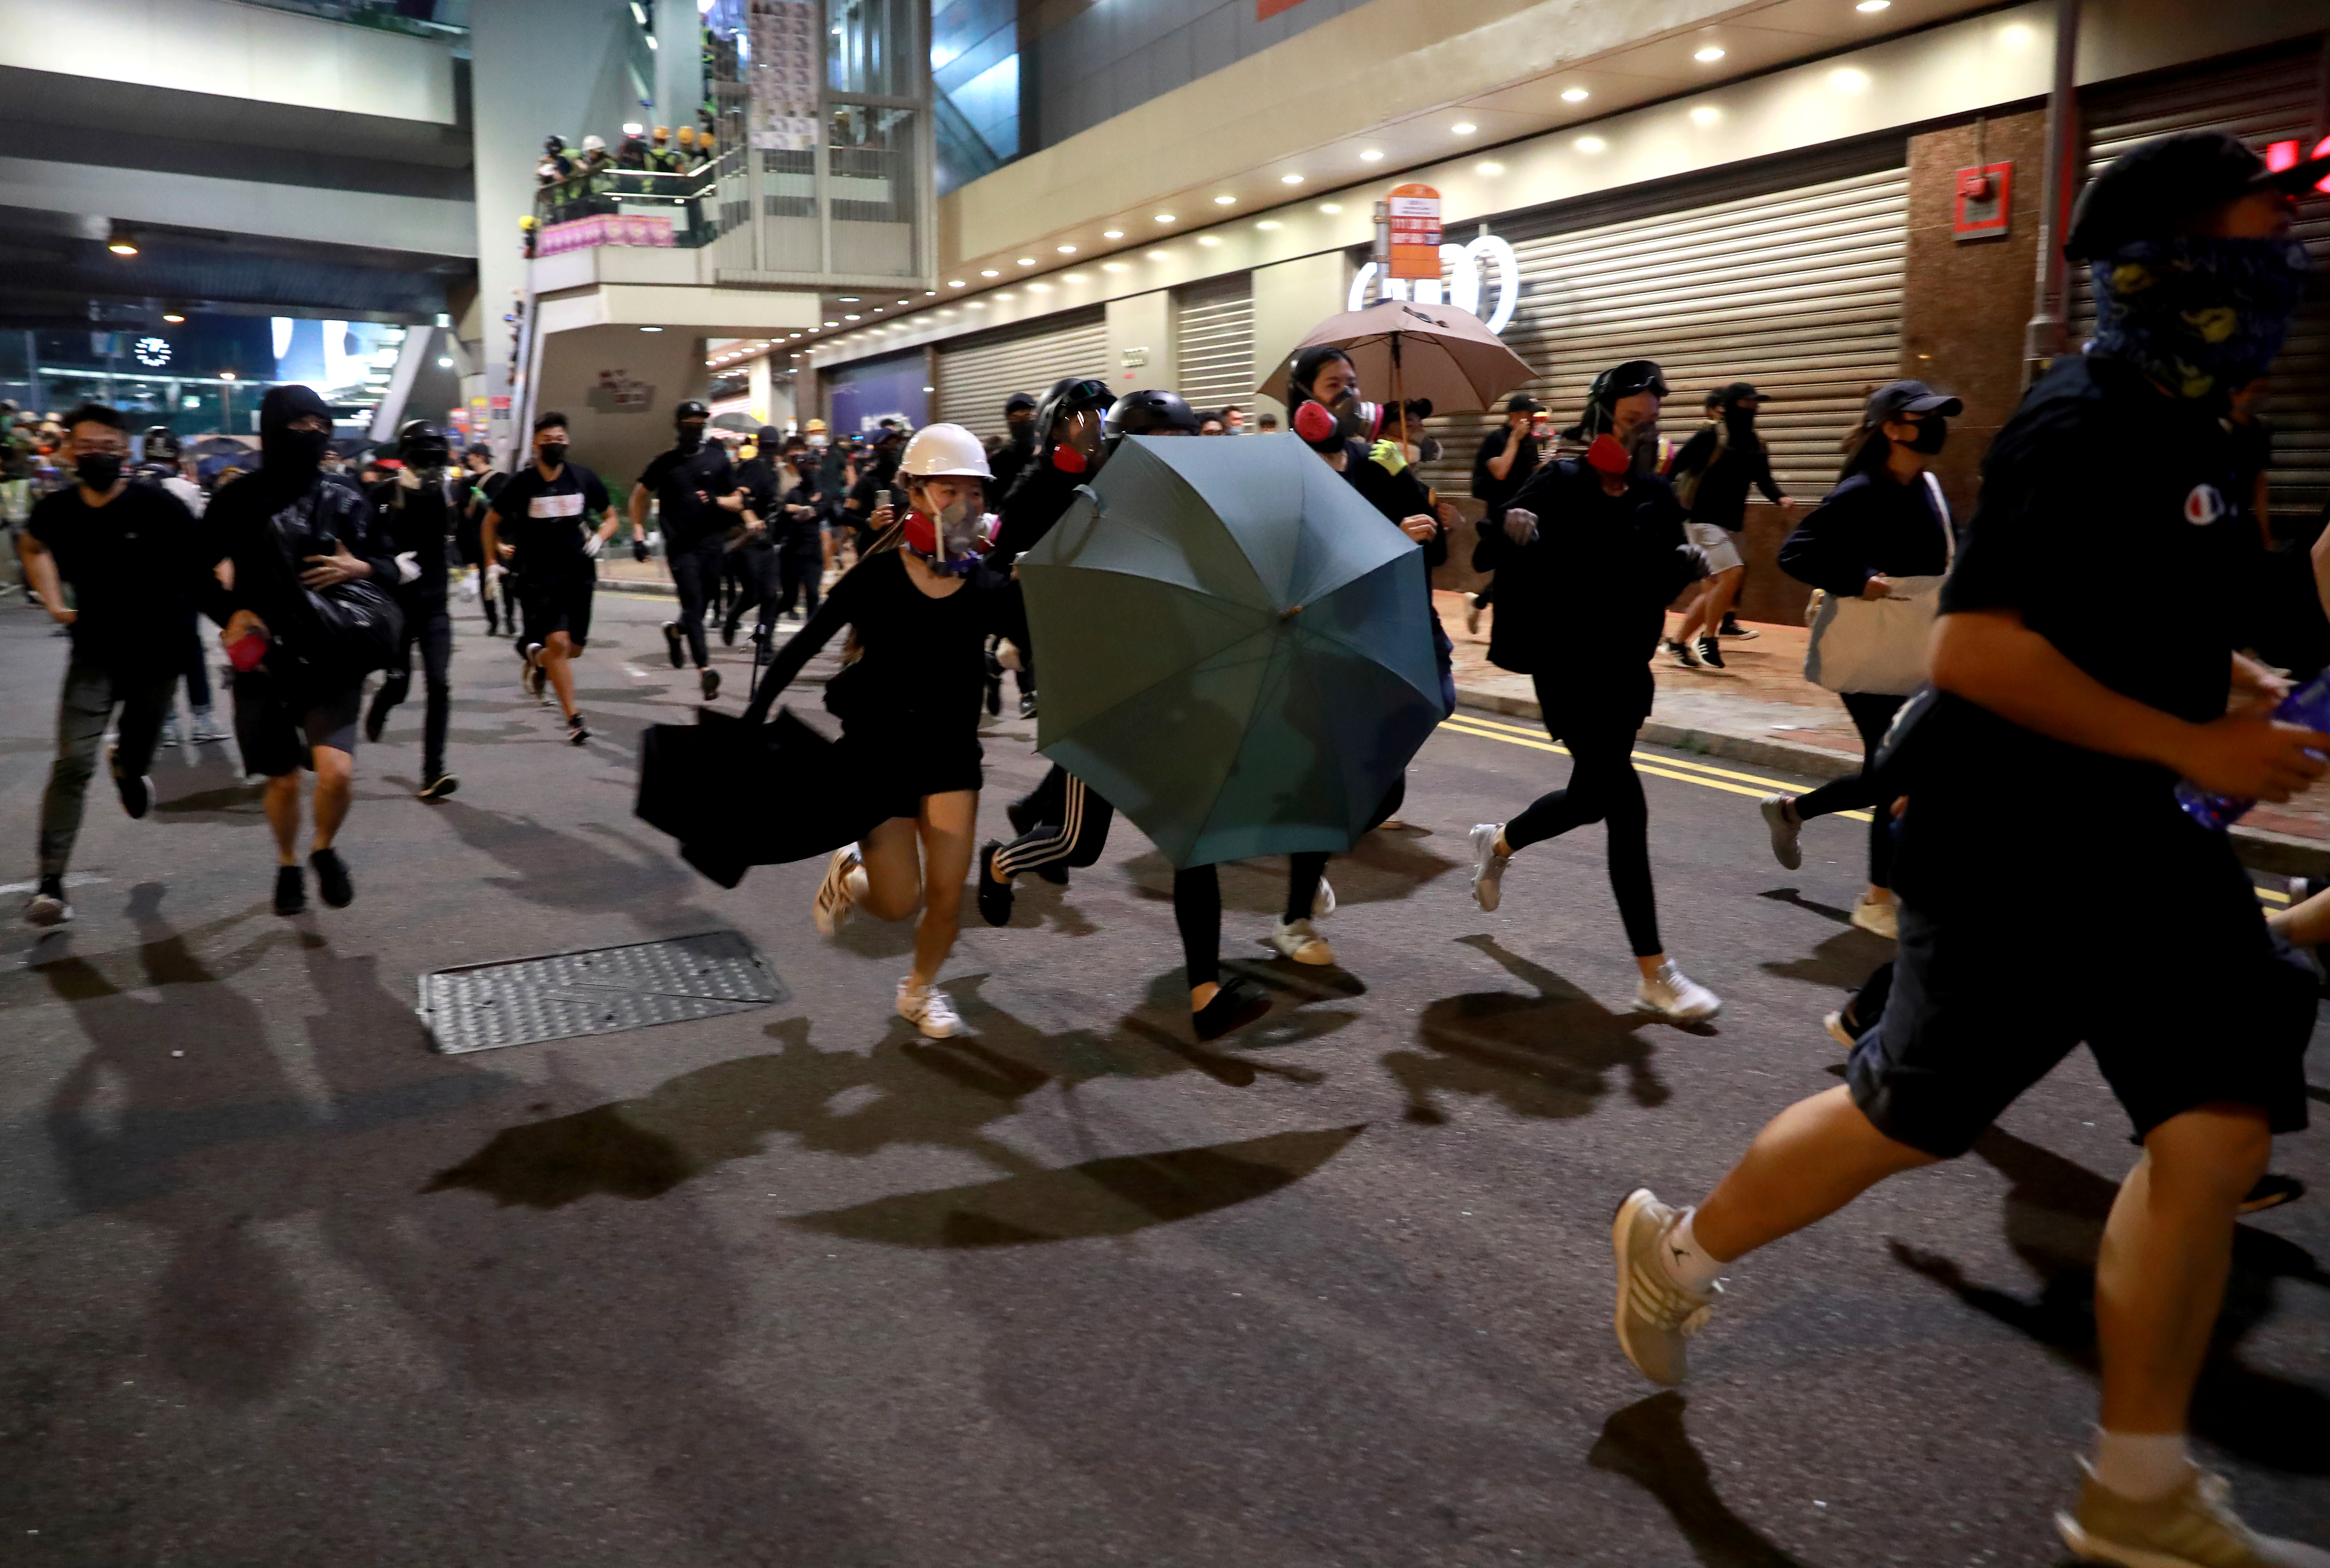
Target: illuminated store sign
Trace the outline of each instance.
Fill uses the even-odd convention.
[[[1377,284],[1378,298],[1411,298],[1421,304],[1448,303],[1480,317],[1492,332],[1501,334],[1511,321],[1520,292],[1519,260],[1510,242],[1494,235],[1481,235],[1463,246],[1444,243],[1438,248],[1444,273],[1442,281],[1420,280],[1413,284],[1396,279],[1379,279],[1379,269],[1372,261],[1361,267],[1353,279],[1346,307],[1352,311],[1367,307],[1370,284]],[[1484,287],[1494,287],[1494,308],[1482,309]]]

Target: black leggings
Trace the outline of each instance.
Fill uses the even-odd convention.
[[[399,666],[388,669],[372,704],[372,715],[380,722],[410,694],[412,646],[419,645],[425,685],[423,782],[431,781],[443,772],[450,713],[450,656],[451,647],[451,625],[448,606],[441,602],[432,606],[407,607],[405,645],[401,651]]]
[[[1052,864],[1082,870],[1095,864],[1103,850],[1113,821],[1114,808],[1096,792],[1056,765],[1027,800],[1036,804],[1037,825],[999,851],[994,869],[1003,881]]]
[[[821,554],[814,553],[803,553],[789,549],[777,556],[781,591],[775,613],[792,614],[799,595],[805,592],[806,601],[803,612],[806,617],[814,617],[819,607],[823,565]],[[775,614],[764,611],[764,619],[773,620]]]
[[[687,638],[688,650],[696,667],[702,668],[708,665],[708,650],[705,628],[706,608],[717,588],[725,563],[725,553],[715,546],[710,549],[696,549],[672,555],[668,561],[678,595],[680,612],[677,624]]]
[[[1804,819],[1850,809],[1867,809],[1872,812],[1869,833],[1869,882],[1876,887],[1890,888],[1893,845],[1891,808],[1896,796],[1881,788],[1873,770],[1876,754],[1893,719],[1908,698],[1897,695],[1847,693],[1842,698],[1864,743],[1864,766],[1861,773],[1836,779],[1795,798],[1797,816]]]
[[[1173,889],[1175,917],[1183,947],[1189,984],[1192,988],[1219,979],[1220,898],[1217,866],[1209,864],[1176,871]],[[1289,856],[1287,894],[1282,919],[1287,922],[1310,918],[1330,855],[1326,851],[1297,853]],[[1365,831],[1372,831],[1397,813],[1405,800],[1405,776],[1400,777],[1381,802]]]
[[[1647,847],[1647,805],[1642,786],[1630,760],[1638,722],[1593,724],[1548,724],[1549,734],[1567,744],[1574,761],[1568,787],[1542,796],[1504,826],[1503,836],[1513,852],[1597,820],[1607,823],[1607,873],[1634,955],[1645,958],[1662,952]]]
[[[208,709],[213,704],[213,693],[205,661],[205,649],[199,631],[190,629],[187,654],[184,673],[186,694],[190,704],[196,709]]]

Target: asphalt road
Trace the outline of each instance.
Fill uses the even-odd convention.
[[[81,846],[72,928],[0,932],[0,1564],[227,1564],[1336,1568],[1579,1563],[1749,1568],[2057,1563],[2051,1527],[2094,1412],[2089,1275],[2101,1215],[2130,1157],[2126,1126],[2084,1056],[2026,1097],[1968,1159],[1903,1179],[1738,1269],[1681,1395],[1643,1384],[1613,1346],[1607,1216],[1631,1184],[1695,1198],[1778,1107],[1836,1081],[1818,1016],[1887,954],[1844,919],[1859,883],[1859,826],[1814,824],[1800,874],[1774,865],[1738,769],[1676,758],[1646,780],[1669,950],[1728,1003],[1700,1032],[1640,1021],[1596,827],[1520,857],[1494,915],[1467,898],[1463,830],[1513,812],[1567,770],[1516,724],[1451,726],[1417,759],[1407,820],[1335,864],[1334,969],[1264,961],[1276,864],[1226,872],[1226,949],[1276,995],[1267,1019],[1206,1050],[1189,1043],[1165,862],[1128,827],[1066,893],[1031,882],[1009,929],[968,928],[945,978],[977,1037],[923,1044],[890,1012],[909,931],[859,921],[828,942],[809,923],[815,864],[757,871],[733,893],[704,882],[630,811],[638,730],[688,716],[694,685],[661,658],[662,601],[605,595],[581,685],[600,737],[578,753],[516,686],[507,649],[462,624],[450,802],[417,803],[418,700],[359,759],[359,799],[343,843],[360,893],[352,909],[277,920],[257,794],[218,752],[164,754],[156,813],[129,823],[100,785]],[[2222,1341],[2197,1412],[2202,1449],[2261,1526],[2330,1540],[2330,1139],[2285,1138],[2277,1161],[2318,1196],[2244,1224]],[[792,1000],[727,1017],[463,1056],[432,1054],[413,1015],[416,976],[438,968],[730,927],[759,944]],[[63,643],[16,606],[0,609],[0,832],[26,879]],[[987,822],[1038,775],[1028,724],[991,732]],[[2026,895],[2087,921],[2077,861],[2030,866]],[[750,809],[706,785],[706,812]]]

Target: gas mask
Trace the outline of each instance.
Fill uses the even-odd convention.
[[[1585,455],[1586,464],[1604,475],[1621,476],[1627,474],[1633,464],[1632,453],[1614,435],[1605,432],[1594,438]]]
[[[952,576],[966,575],[977,565],[992,543],[993,518],[981,514],[969,499],[959,497],[933,515],[917,507],[908,513],[904,527],[904,543],[940,573]]]

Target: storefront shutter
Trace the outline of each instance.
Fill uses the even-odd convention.
[[[2235,135],[2260,152],[2277,141],[2298,140],[2307,150],[2319,137],[2321,45],[2311,42],[2302,47],[2245,56],[2202,68],[2094,89],[2081,97],[2090,175],[2136,143],[2174,132],[2204,128]],[[2330,499],[2330,295],[2317,283],[2299,314],[2290,337],[2272,373],[2272,394],[2266,416],[2274,431],[2274,461],[2269,478],[2272,511],[2285,534],[2318,521]],[[2330,269],[2330,203],[2313,199],[2299,204],[2297,232],[2313,254],[2317,279]],[[2095,312],[2088,272],[2076,267],[2071,277],[2071,340],[2083,343],[2092,333]]]
[[[1235,404],[1252,413],[1255,382],[1251,275],[1240,274],[1180,288],[1174,295],[1178,389],[1194,411],[1207,411]]]
[[[1904,145],[1897,138],[1764,165],[1491,222],[1487,228],[1514,244],[1524,291],[1504,340],[1539,373],[1524,390],[1549,406],[1559,429],[1577,421],[1594,375],[1632,357],[1657,360],[1672,388],[1661,429],[1678,446],[1701,424],[1703,394],[1735,380],[1753,382],[1767,399],[1759,422],[1783,490],[1815,497],[1834,483],[1842,441],[1871,387],[1899,376],[1907,195]],[[1471,459],[1497,414],[1435,419],[1447,455],[1425,472],[1444,496],[1469,495]],[[1390,388],[1368,387],[1369,397],[1387,398]]]
[[[940,345],[938,420],[962,425],[983,438],[1004,430],[1003,404],[1012,392],[1026,391],[1040,399],[1056,381],[1078,374],[1107,379],[1104,314],[1095,310],[973,335]]]

